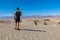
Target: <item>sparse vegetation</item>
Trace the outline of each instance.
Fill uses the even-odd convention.
[[[50,21],[50,19],[44,19],[44,21]]]
[[[39,20],[34,20],[34,23],[36,26],[38,21],[39,23]]]
[[[44,21],[44,25],[47,25],[46,21],[45,23]]]
[[[60,24],[60,22],[57,23]]]

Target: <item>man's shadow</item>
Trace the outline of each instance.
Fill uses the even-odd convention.
[[[39,30],[27,29],[19,29],[19,31],[28,31],[39,32],[46,32],[48,31]]]

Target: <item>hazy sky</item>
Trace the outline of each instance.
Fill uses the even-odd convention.
[[[14,13],[17,7],[19,7],[21,11],[23,16],[38,15],[60,15],[60,1],[58,0],[0,0],[0,16],[12,16]]]

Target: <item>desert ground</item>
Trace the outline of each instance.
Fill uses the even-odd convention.
[[[14,20],[12,19],[0,19],[0,40],[60,40],[60,18],[51,17],[49,18],[35,18],[31,19],[29,18],[25,19],[21,19],[20,25],[19,29],[20,27],[20,30],[15,30],[14,27]]]

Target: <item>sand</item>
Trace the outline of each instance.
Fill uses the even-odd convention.
[[[12,19],[0,19],[0,40],[60,40],[60,24],[58,24],[59,20],[58,22],[59,19],[53,18],[55,19],[51,18],[50,17],[50,21],[46,21],[45,20],[44,22],[45,18],[41,18],[37,19],[38,18],[34,19],[28,19],[30,18],[26,19],[22,19],[22,22],[20,24],[20,28],[19,26],[20,30],[15,30],[14,27],[14,20]],[[34,20],[38,20],[37,23],[37,25],[35,25]],[[46,25],[44,25],[45,22],[48,24]]]

